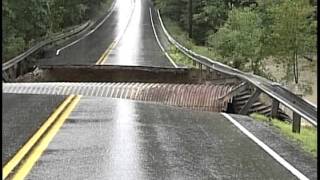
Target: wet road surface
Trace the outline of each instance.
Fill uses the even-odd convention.
[[[153,31],[149,12],[149,8],[151,5],[149,0],[117,0],[114,10],[107,20],[94,32],[74,45],[65,48],[65,44],[61,47],[56,47],[55,50],[62,48],[64,49],[59,52],[59,55],[52,54],[50,57],[40,60],[40,65],[72,65],[95,64],[99,62],[98,64],[130,65],[137,66],[150,66],[173,67],[170,61],[165,56],[158,45]]]
[[[26,179],[75,179],[296,179],[293,175],[273,159],[257,145],[250,140],[220,114],[215,113],[191,111],[184,109],[126,100],[90,97],[83,97],[65,123],[36,164]]]
[[[54,53],[51,54],[50,57],[46,57],[45,59],[41,59],[38,63],[41,65],[68,65],[95,64],[103,53],[109,46],[113,41],[116,35],[117,17],[119,13],[118,9],[116,7],[109,17],[99,28],[88,36],[84,38],[75,44],[64,49],[60,51],[59,55],[56,55],[56,50],[63,48],[67,45],[63,44],[62,46],[58,46],[54,48]]]
[[[131,16],[130,22],[127,27],[119,42],[111,51],[104,64],[123,65],[129,65],[133,66],[137,65],[144,66],[154,66],[169,67],[173,67],[173,65],[165,56],[157,43],[155,35],[153,31],[149,9],[152,8],[151,4],[149,0],[135,0],[134,4],[134,8],[133,12]],[[121,21],[122,17],[117,18]]]
[[[2,104],[3,102],[2,111],[2,166],[12,157],[20,147],[24,145],[27,141],[50,115],[55,109],[65,98],[65,96],[45,95],[39,95],[17,94],[2,94]]]

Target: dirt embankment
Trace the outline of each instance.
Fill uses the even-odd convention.
[[[299,83],[295,84],[293,80],[285,80],[284,77],[286,73],[285,68],[282,64],[276,64],[271,58],[269,59],[265,62],[265,66],[268,72],[269,72],[276,78],[278,82],[285,86],[292,91],[297,94],[301,94],[303,98],[310,102],[314,104],[317,104],[317,59],[316,56],[312,62],[305,59],[300,59],[299,64]]]

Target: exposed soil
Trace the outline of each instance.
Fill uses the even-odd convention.
[[[309,101],[314,104],[317,104],[317,61],[310,62],[310,61],[303,59],[300,60],[299,69],[300,69],[299,73],[300,73],[298,86],[295,84],[293,80],[288,81],[286,80],[282,80],[282,79],[285,75],[285,68],[281,65],[283,64],[276,64],[272,59],[268,59],[265,64],[265,66],[268,72],[269,72],[276,78],[278,82],[285,86],[289,89],[294,91],[297,94],[301,94],[303,98]],[[313,58],[316,59],[318,58]]]

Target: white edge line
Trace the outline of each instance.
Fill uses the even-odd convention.
[[[107,16],[92,30],[80,38],[73,42],[72,42],[61,48],[56,51],[56,55],[59,55],[60,51],[62,51],[62,50],[71,46],[77,43],[94,32],[95,31],[108,19],[113,12],[115,7],[115,5],[117,1],[118,0],[115,0],[111,8],[109,9],[111,9]]]
[[[256,137],[245,128],[239,123],[235,120],[229,115],[225,113],[220,113],[225,117],[238,128],[247,136],[258,145],[263,149],[272,157],[288,170],[294,175],[298,178],[303,180],[307,180],[309,179],[298,170],[290,164],[273,150]]]
[[[155,29],[152,16],[151,9],[149,6],[150,18],[154,34],[156,38],[158,44],[161,50],[162,50],[165,55],[170,61],[174,66],[175,68],[179,68],[178,67],[176,64],[164,49],[160,42]]]

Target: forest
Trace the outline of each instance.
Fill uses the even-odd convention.
[[[112,0],[2,0],[2,28],[3,26],[2,34],[3,40],[2,45],[3,49],[2,54],[2,62],[6,61],[16,56],[31,46],[40,39],[47,37],[54,33],[59,32],[64,29],[81,23],[89,19],[99,16],[99,12],[105,10]]]
[[[303,0],[154,0],[155,4],[160,10],[162,15],[177,23],[181,28],[187,32],[189,36],[196,45],[205,46],[216,53],[222,62],[240,70],[252,72],[259,75],[266,76],[262,62],[268,58],[272,57],[275,61],[283,63],[287,72],[288,76],[293,77],[294,81],[298,84],[299,76],[298,64],[302,57],[316,54],[316,36],[317,32],[316,9],[317,1]]]

